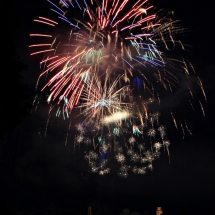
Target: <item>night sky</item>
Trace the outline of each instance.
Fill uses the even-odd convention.
[[[8,138],[0,144],[0,163],[1,175],[0,192],[1,208],[6,208],[8,212],[15,214],[70,214],[74,213],[82,215],[87,214],[87,207],[91,204],[93,214],[126,214],[126,208],[132,213],[147,215],[155,214],[156,208],[159,206],[163,208],[164,215],[215,215],[215,113],[214,109],[215,101],[214,96],[215,84],[215,45],[214,41],[215,35],[214,25],[215,15],[215,3],[210,0],[182,0],[178,1],[168,0],[153,0],[152,4],[160,8],[164,8],[174,11],[174,18],[181,20],[182,26],[188,29],[185,34],[184,39],[190,46],[189,50],[186,55],[194,66],[196,72],[202,80],[207,96],[207,102],[205,102],[201,91],[197,90],[194,92],[196,97],[200,98],[203,102],[205,113],[205,118],[199,106],[195,109],[194,113],[187,112],[186,117],[193,135],[186,134],[184,140],[181,131],[176,129],[173,123],[167,118],[167,132],[168,138],[171,142],[170,153],[170,164],[167,155],[162,153],[161,158],[155,161],[153,172],[148,171],[144,176],[130,174],[127,179],[121,179],[115,174],[102,176],[88,172],[87,166],[78,150],[73,153],[72,142],[70,148],[64,145],[68,124],[62,119],[53,119],[45,138],[44,133],[47,120],[48,105],[42,100],[35,113],[35,109],[21,120]],[[44,0],[14,0],[15,10],[12,15],[9,7],[4,16],[13,16],[18,26],[14,33],[15,37],[14,41],[17,47],[17,52],[20,59],[28,68],[23,72],[23,83],[27,84],[29,97],[27,101],[32,104],[35,94],[34,88],[40,71],[37,57],[30,57],[28,46],[31,42],[28,35],[34,31],[33,20],[39,16],[49,14],[49,4]],[[178,103],[165,105],[170,107],[176,105],[186,111],[187,107],[185,103],[178,101]]]

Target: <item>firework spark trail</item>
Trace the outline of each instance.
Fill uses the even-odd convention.
[[[111,171],[107,166],[107,159],[109,151],[114,151],[114,157],[120,164],[120,169],[118,173],[120,177],[127,177],[130,170],[137,174],[145,174],[147,170],[153,170],[153,161],[160,157],[160,148],[164,148],[170,157],[169,147],[170,143],[166,138],[165,126],[159,126],[159,112],[150,113],[150,106],[155,103],[162,104],[164,96],[169,92],[173,94],[183,86],[182,75],[187,79],[191,76],[190,67],[195,76],[195,71],[192,64],[184,60],[176,59],[168,56],[165,51],[171,51],[177,48],[185,50],[185,46],[178,37],[183,30],[177,20],[172,20],[171,14],[163,10],[154,13],[153,5],[149,5],[148,0],[143,1],[139,0],[132,2],[128,0],[103,0],[99,1],[89,0],[74,1],[68,0],[59,0],[60,7],[51,1],[47,0],[51,6],[51,10],[56,17],[51,19],[41,16],[33,20],[35,24],[47,26],[47,29],[54,29],[53,34],[47,33],[34,33],[29,35],[39,42],[28,45],[31,50],[30,55],[43,55],[40,65],[43,70],[38,78],[36,86],[45,78],[49,78],[40,91],[45,92],[50,91],[46,101],[51,104],[45,131],[46,135],[53,102],[57,107],[56,117],[62,115],[64,119],[69,118],[69,114],[76,108],[80,109],[78,116],[81,120],[80,126],[76,126],[77,132],[74,142],[74,147],[86,143],[90,148],[85,157],[93,173],[98,171],[101,176]],[[171,109],[170,111],[171,116],[176,128],[181,127],[184,139],[185,135],[185,129],[192,135],[185,120],[183,124],[176,121]],[[187,88],[189,92],[188,99],[193,110],[193,106],[190,99],[194,99],[194,93],[188,84]],[[199,85],[207,103],[206,95],[200,78],[196,76]],[[37,102],[35,111],[41,98],[35,97],[33,104]],[[68,31],[61,33],[66,29],[60,26],[68,25]],[[203,106],[200,100],[198,101],[205,117]],[[67,134],[65,144],[67,144],[69,132]],[[145,140],[149,140],[148,149]],[[72,122],[68,125],[70,130]]]
[[[171,115],[176,128],[178,128],[175,118],[171,110]]]
[[[48,126],[51,116],[49,116],[47,122],[46,121],[45,132],[45,136],[46,138]]]
[[[184,119],[185,126],[187,130],[190,134],[191,136],[192,134],[192,133],[188,127],[186,121]]]
[[[189,101],[189,102],[191,106],[192,110],[194,110],[193,104],[192,104],[190,100]]]
[[[42,94],[37,101],[36,105],[35,106],[35,113],[37,109],[39,104],[42,97]],[[36,96],[34,101],[33,104],[36,102],[37,96]]]
[[[207,100],[206,96],[202,82],[200,78],[198,77],[197,76],[198,80],[198,83],[200,86],[204,96],[206,103],[207,101]]]
[[[68,142],[69,130],[70,132],[71,125],[71,121],[70,121],[68,129],[66,136],[65,142],[64,145],[66,146]]]
[[[185,133],[184,128],[181,122],[181,126],[183,134],[183,140],[185,137]]]
[[[32,103],[31,113],[32,113],[34,105],[37,99],[38,95],[37,93]],[[36,110],[35,109],[35,111],[36,111]]]
[[[204,117],[205,119],[205,114],[203,106],[200,100],[199,99],[199,103]]]

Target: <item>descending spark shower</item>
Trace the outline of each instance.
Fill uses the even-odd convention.
[[[178,38],[183,30],[179,25],[179,21],[172,21],[172,13],[162,10],[158,11],[146,0],[129,1],[125,0],[62,0],[58,2],[47,0],[52,13],[51,18],[41,16],[33,20],[41,26],[37,32],[30,34],[36,42],[29,46],[31,50],[31,55],[42,55],[40,63],[42,70],[37,82],[37,88],[42,81],[49,80],[39,90],[47,94],[47,101],[50,105],[49,114],[46,129],[55,106],[57,118],[61,115],[65,120],[70,120],[69,127],[75,122],[73,112],[76,116],[74,146],[78,146],[88,148],[83,155],[91,171],[103,175],[118,167],[118,176],[125,178],[131,172],[138,174],[145,174],[148,170],[152,170],[154,160],[160,157],[162,150],[169,155],[169,148],[170,142],[166,137],[165,126],[159,123],[160,114],[159,107],[165,97],[173,95],[186,85],[189,94],[188,99],[193,109],[192,101],[193,97],[192,87],[189,83],[190,77],[195,76],[196,82],[205,96],[204,90],[201,81],[196,74],[191,63],[177,57],[169,56],[175,50],[185,51],[186,45]],[[172,110],[170,114],[176,128],[180,127],[184,135],[186,131],[191,133],[185,120],[177,121]],[[203,103],[199,100],[200,106],[204,115]],[[34,102],[38,104],[40,99],[36,96]]]

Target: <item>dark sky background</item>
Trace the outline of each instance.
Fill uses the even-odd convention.
[[[215,3],[210,0],[182,0],[178,1],[168,0],[155,0],[151,2],[158,7],[174,11],[175,19],[180,19],[184,27],[189,29],[184,40],[191,46],[187,55],[195,68],[204,85],[207,97],[207,103],[203,102],[206,115],[204,119],[199,106],[191,116],[187,113],[188,121],[193,135],[186,135],[184,141],[180,131],[176,130],[171,123],[167,130],[168,137],[171,141],[170,154],[171,162],[169,163],[166,155],[162,155],[160,159],[155,162],[153,172],[148,172],[143,176],[130,174],[127,179],[120,179],[115,173],[103,177],[89,173],[86,169],[86,165],[77,149],[75,153],[69,148],[64,146],[67,124],[62,120],[53,120],[45,138],[44,133],[47,117],[47,107],[42,101],[36,112],[24,117],[16,127],[10,137],[1,145],[0,152],[1,183],[0,188],[1,207],[16,214],[68,214],[72,211],[78,214],[87,214],[87,207],[91,204],[93,214],[120,214],[124,209],[129,208],[131,212],[137,212],[144,215],[155,214],[156,207],[161,206],[165,215],[215,215],[215,113],[214,108],[215,102],[214,98],[215,66],[215,45],[214,41],[215,35],[214,25],[215,15]],[[23,82],[27,84],[30,96],[28,100],[32,102],[35,95],[34,87],[40,71],[37,58],[30,57],[28,46],[31,42],[29,36],[34,30],[32,23],[34,18],[48,13],[49,7],[45,0],[14,0],[15,7],[14,16],[18,26],[15,32],[15,42],[20,60],[27,66],[27,70],[23,73]],[[195,91],[196,95],[203,101],[203,97],[200,91]],[[9,7],[5,16],[11,16]],[[187,106],[181,106],[185,111]]]

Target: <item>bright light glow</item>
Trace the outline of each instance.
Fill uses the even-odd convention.
[[[129,118],[129,113],[127,112],[117,112],[109,116],[106,116],[103,121],[105,123],[110,123],[117,122],[121,120],[126,119],[128,116]]]

